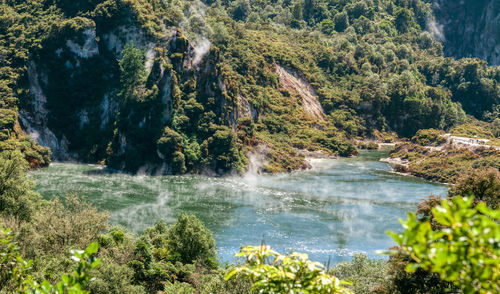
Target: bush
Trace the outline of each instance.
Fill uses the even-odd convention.
[[[446,134],[442,130],[430,129],[421,129],[423,130],[418,130],[416,134],[412,137],[411,142],[419,144],[425,146],[438,146],[446,142],[447,141],[445,137],[442,135]]]
[[[493,209],[498,209],[500,202],[500,170],[493,168],[489,168],[463,174],[457,181],[455,185],[451,187],[448,193],[448,197],[450,198],[458,196],[466,196],[470,197],[474,196],[476,203],[480,201],[484,202],[489,207]]]
[[[272,250],[267,246],[257,246],[255,247],[245,247],[235,256],[244,257],[244,265],[235,268],[227,273],[225,279],[229,280],[237,274],[250,279],[253,285],[252,290],[261,293],[301,293],[322,294],[351,293],[350,291],[342,287],[343,282],[333,276],[328,275],[321,264],[308,260],[307,254],[294,253],[284,256]]]
[[[213,265],[216,257],[215,246],[215,241],[212,234],[196,216],[184,213],[179,216],[176,223],[169,228],[167,245],[173,254],[178,254],[182,263],[192,263],[198,260],[204,262],[209,265]]]
[[[78,263],[71,274],[64,274],[58,279],[62,280],[53,286],[46,280],[35,280],[29,273],[33,260],[25,261],[19,253],[19,248],[13,238],[13,234],[10,229],[2,229],[0,232],[0,290],[5,290],[9,292],[25,293],[60,294],[66,293],[83,294],[89,294],[90,292],[86,290],[88,285],[91,280],[91,271],[97,268],[101,260],[95,257],[99,246],[95,243],[91,243],[84,251],[76,250],[71,250],[72,256],[72,260]]]
[[[0,214],[13,216],[23,221],[30,220],[33,216],[36,205],[40,202],[40,196],[32,190],[34,187],[34,182],[25,175],[29,168],[27,163],[22,154],[18,151],[5,151],[0,153]]]
[[[174,152],[172,160],[172,169],[174,173],[181,174],[185,173],[187,171],[185,163],[185,157],[183,153],[179,151],[175,151],[177,152]]]
[[[190,294],[194,293],[194,289],[190,284],[179,282],[175,281],[177,282],[172,283],[168,283],[165,288],[163,293],[168,294]]]
[[[20,237],[21,241],[21,246],[25,255],[30,258],[40,257],[47,255],[63,255],[67,253],[70,248],[83,248],[98,238],[98,237],[107,227],[108,214],[104,212],[99,212],[96,208],[74,195],[70,195],[62,200],[57,199],[43,205],[41,209],[35,214],[31,223],[22,224]]]
[[[439,206],[432,209],[433,216],[443,228],[438,230],[433,230],[429,221],[419,222],[414,214],[408,213],[408,221],[401,221],[406,230],[401,234],[389,233],[401,247],[401,251],[411,258],[413,262],[408,264],[406,271],[413,272],[420,268],[438,274],[442,280],[452,282],[459,289],[465,293],[496,293],[500,291],[500,238],[499,211],[490,209],[483,203],[473,206],[473,197],[466,198],[456,197],[450,202],[444,199]]]
[[[349,20],[347,14],[344,12],[343,12],[335,15],[333,19],[334,25],[334,29],[338,32],[343,32],[349,25]]]
[[[409,31],[416,25],[413,19],[413,17],[412,13],[409,9],[403,8],[402,8],[395,12],[395,26],[400,33],[405,33]]]
[[[170,158],[173,154],[175,151],[179,150],[180,147],[183,141],[183,140],[182,136],[175,131],[169,128],[170,127],[165,127],[165,128],[162,135],[158,141],[157,144],[159,152],[161,152],[165,157]]]
[[[106,294],[117,294],[121,293],[128,294],[135,294],[146,293],[145,289],[141,286],[135,285],[132,284],[133,271],[128,265],[120,265],[113,263],[109,263],[105,262],[91,273],[95,278],[89,283],[88,288],[92,293],[99,294],[99,293]]]
[[[393,252],[390,257],[388,274],[391,284],[391,288],[386,293],[401,293],[414,294],[418,293],[437,294],[447,293],[454,289],[453,285],[440,279],[439,275],[419,268],[413,272],[409,272],[406,270],[408,266],[414,262],[411,258],[398,247],[391,248]]]
[[[334,266],[329,272],[334,276],[340,279],[351,283],[353,284],[345,287],[353,290],[354,293],[359,294],[372,293],[376,290],[388,289],[391,287],[388,272],[389,266],[386,260],[377,260],[369,259],[365,254],[356,254],[351,262],[347,262],[345,261]]]

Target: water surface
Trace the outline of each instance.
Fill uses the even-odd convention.
[[[349,258],[358,251],[377,258],[375,251],[393,246],[391,239],[385,234],[386,230],[400,231],[399,218],[406,218],[407,211],[414,211],[418,203],[429,194],[445,196],[446,187],[411,177],[407,177],[391,173],[388,165],[377,160],[387,154],[382,151],[364,151],[359,157],[334,160],[313,160],[314,169],[287,174],[216,178],[195,175],[181,176],[134,176],[109,172],[101,166],[69,163],[53,163],[49,168],[31,173],[37,184],[37,190],[45,199],[74,192],[84,196],[97,207],[110,211],[111,223],[126,226],[130,231],[139,232],[162,218],[171,224],[182,211],[196,214],[215,235],[219,256],[226,261],[231,261],[241,245],[258,245],[263,241],[281,252],[292,250],[308,253],[312,259],[322,262],[337,262]]]

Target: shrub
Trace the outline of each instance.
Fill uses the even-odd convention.
[[[172,168],[174,172],[175,173],[182,174],[186,172],[187,171],[185,163],[185,157],[183,153],[179,151],[175,151],[177,152],[174,152],[172,160]]]
[[[352,283],[352,285],[345,286],[357,294],[372,293],[372,291],[391,288],[388,273],[389,266],[386,260],[378,260],[370,259],[364,254],[356,254],[352,261],[339,263],[328,272],[341,280],[345,280]]]
[[[25,287],[25,281],[32,264],[32,260],[26,261],[23,259],[20,253],[20,249],[14,239],[15,235],[9,228],[0,230],[0,289],[9,292],[21,292]]]
[[[411,139],[413,143],[416,143],[425,146],[438,146],[446,142],[446,138],[442,135],[446,134],[442,130],[430,129],[420,129],[422,130],[418,130],[416,134]]]
[[[388,275],[391,282],[389,290],[384,293],[416,293],[439,294],[450,292],[450,290],[454,290],[453,284],[443,281],[438,274],[427,271],[421,268],[416,269],[414,272],[407,272],[406,268],[414,262],[408,255],[401,251],[399,247],[390,248],[394,251],[393,252],[390,257]]]
[[[162,135],[158,141],[157,144],[159,152],[160,152],[166,157],[171,157],[175,151],[179,150],[180,147],[183,141],[183,140],[182,136],[175,131],[169,128],[170,127],[165,127],[165,128]]]
[[[0,153],[0,214],[9,215],[13,216],[21,220],[30,220],[33,216],[35,207],[40,200],[40,196],[32,190],[34,187],[34,182],[25,175],[29,168],[27,163],[22,154],[18,151],[5,151]]]
[[[438,274],[442,280],[451,282],[464,293],[492,293],[500,291],[500,234],[500,211],[489,209],[483,202],[474,207],[472,197],[466,198],[456,197],[450,202],[444,199],[439,206],[432,209],[433,216],[443,228],[438,230],[433,230],[429,221],[419,222],[413,213],[408,213],[408,221],[401,221],[406,230],[401,234],[389,233],[401,247],[401,251],[412,259],[413,263],[408,264],[407,271],[413,272],[420,268]]]
[[[485,203],[489,207],[496,210],[499,206],[500,200],[500,170],[493,168],[489,168],[463,174],[457,181],[455,185],[451,187],[448,193],[448,197],[463,196],[474,196],[476,202],[481,201]]]
[[[253,285],[252,290],[261,293],[309,293],[313,294],[342,293],[352,293],[342,286],[343,282],[333,276],[328,275],[321,264],[309,260],[307,254],[294,253],[284,256],[272,250],[267,246],[257,246],[255,247],[245,247],[235,256],[244,257],[245,264],[235,268],[227,273],[225,279],[229,280],[237,274],[250,279]]]
[[[400,33],[405,33],[411,30],[411,28],[415,26],[416,25],[414,21],[412,13],[409,9],[403,8],[402,8],[395,12],[395,26]]]
[[[185,214],[181,214],[174,225],[169,228],[167,244],[172,253],[179,255],[180,259],[183,263],[192,263],[198,260],[205,262],[209,265],[213,265],[216,256],[215,247],[215,241],[211,233],[195,215]]]
[[[194,293],[194,289],[190,284],[179,282],[175,281],[177,282],[172,283],[168,283],[165,288],[163,293],[168,294],[190,294]]]
[[[486,139],[494,138],[494,136],[491,132],[491,131],[481,126],[474,124],[470,123],[466,123],[461,125],[460,125],[450,130],[450,134],[457,136],[472,137],[476,136],[480,138],[488,138]]]
[[[91,272],[95,278],[89,283],[88,288],[91,293],[100,294],[98,293],[107,294],[117,294],[121,293],[128,294],[135,294],[146,293],[145,289],[141,286],[135,285],[132,284],[133,271],[128,265],[120,265],[113,263],[104,263],[99,267]]]
[[[123,90],[127,91],[139,85],[145,81],[147,76],[144,65],[145,57],[145,52],[139,48],[135,47],[133,43],[127,43],[122,52],[122,58],[118,60],[119,65],[121,74],[120,80],[121,79]]]
[[[99,234],[107,228],[108,213],[103,212],[99,212],[96,208],[74,195],[70,195],[62,200],[57,199],[47,203],[35,214],[31,223],[27,223],[22,226],[20,237],[22,241],[21,246],[25,255],[28,257],[33,258],[51,254],[56,255],[64,255],[69,248],[81,248],[86,246],[98,238]]]
[[[0,290],[6,290],[10,292],[24,293],[61,294],[65,293],[84,294],[90,293],[87,289],[88,284],[91,280],[91,271],[97,268],[101,260],[95,257],[99,246],[95,243],[91,243],[85,250],[71,250],[72,255],[72,259],[78,263],[74,270],[71,274],[63,274],[60,278],[61,281],[52,286],[47,280],[36,281],[29,273],[32,264],[31,260],[25,261],[19,253],[19,248],[13,240],[13,234],[10,229],[4,229],[0,231]]]
[[[333,19],[334,25],[334,29],[338,32],[343,32],[349,25],[349,20],[347,14],[344,12],[343,12],[335,15]]]

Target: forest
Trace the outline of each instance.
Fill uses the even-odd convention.
[[[500,70],[480,60],[443,58],[443,47],[428,30],[433,17],[430,4],[423,1],[278,1],[140,1],[6,1],[2,6],[1,50],[3,58],[2,75],[2,150],[22,150],[32,167],[47,166],[51,158],[105,164],[115,169],[133,172],[144,170],[152,174],[197,173],[211,171],[218,174],[244,171],[248,165],[248,154],[256,150],[264,152],[269,163],[262,170],[270,172],[289,171],[304,168],[302,149],[346,156],[357,153],[352,140],[370,138],[390,141],[392,137],[411,138],[418,130],[431,128],[449,130],[464,123],[478,124],[482,121],[498,136],[500,92]],[[305,94],[317,103],[315,115],[304,98]],[[295,79],[303,86],[295,86],[289,81]],[[51,149],[52,156],[36,142]],[[24,134],[35,134],[36,141]]]
[[[500,68],[493,57],[487,60],[471,57],[466,45],[453,49],[458,43],[448,28],[442,34],[435,28],[439,18],[460,15],[448,1],[420,0],[93,0],[3,0],[0,4],[0,288],[0,293],[495,293],[500,291],[500,171]],[[379,143],[395,143],[390,158],[399,160],[394,170],[450,185],[446,198],[430,196],[403,222],[401,233],[389,233],[396,245],[385,252],[389,259],[371,259],[361,253],[348,261],[327,267],[300,253],[277,252],[268,246],[241,247],[238,264],[225,264],[218,260],[214,235],[194,214],[181,214],[172,225],[158,218],[156,225],[136,233],[110,223],[108,213],[90,204],[79,194],[46,200],[37,192],[29,171],[48,167],[54,160],[104,165],[115,172],[155,175],[202,174],[212,176],[242,175],[250,169],[256,154],[264,159],[258,173],[280,173],[308,169],[307,151],[333,157],[353,157],[363,148],[377,148]],[[457,146],[449,136],[488,140],[487,146],[472,148]],[[465,1],[471,15],[482,15],[483,8],[497,5]]]

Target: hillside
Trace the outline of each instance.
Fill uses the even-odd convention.
[[[352,140],[370,137],[379,132],[395,132],[402,137],[411,137],[420,129],[434,128],[447,130],[466,121],[466,114],[491,123],[498,118],[500,99],[500,69],[477,59],[443,58],[443,47],[430,32],[433,18],[432,4],[419,1],[234,1],[91,0],[74,2],[50,0],[7,1],[1,5],[0,48],[2,55],[2,149],[22,149],[34,168],[50,163],[49,146],[53,159],[100,163],[119,170],[157,174],[195,172],[225,173],[244,171],[249,163],[249,155],[259,150],[265,158],[264,170],[272,172],[300,169],[306,167],[302,150],[320,151],[329,155],[349,156],[356,153]]]
[[[382,294],[421,293],[500,293],[500,89],[499,0],[2,0],[0,8],[0,293],[129,293],[134,294],[185,293],[245,294],[249,293]],[[377,148],[382,144],[394,146],[383,164],[386,150],[357,151]]]

